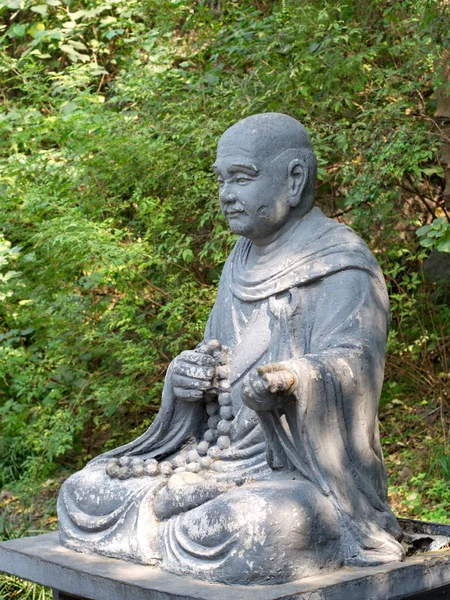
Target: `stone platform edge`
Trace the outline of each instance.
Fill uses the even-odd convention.
[[[233,586],[202,582],[170,574],[153,567],[137,565],[123,561],[91,554],[83,554],[67,549],[59,544],[58,532],[33,537],[21,538],[0,543],[0,571],[23,578],[66,593],[92,600],[232,600],[360,600],[398,600],[450,585],[450,549],[426,553],[408,558],[405,562],[366,568],[346,568],[334,573],[309,578],[283,585]]]

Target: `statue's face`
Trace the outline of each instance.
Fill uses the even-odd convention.
[[[217,176],[220,185],[219,196],[220,205],[232,232],[258,242],[263,243],[269,240],[287,222],[290,212],[287,170],[264,151],[259,152],[253,148],[249,148],[244,139],[237,137],[229,139],[222,138],[219,143],[217,158],[213,168]]]

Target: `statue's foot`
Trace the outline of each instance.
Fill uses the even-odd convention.
[[[71,476],[62,486],[58,500],[58,509],[60,540],[62,544],[77,551],[95,553],[145,564],[156,564],[159,560],[158,544],[156,538],[159,523],[152,510],[152,501],[155,494],[163,487],[167,485],[167,479],[162,476],[123,479],[111,478],[106,472],[106,461],[97,461]]]
[[[163,557],[162,566],[169,571],[212,581],[240,584],[257,583],[280,583],[337,569],[342,565],[343,559],[338,518],[332,504],[311,484],[304,481],[274,478],[268,481],[249,484],[228,492],[186,513],[173,517],[161,526],[159,536]]]
[[[205,481],[200,475],[193,473],[185,472],[172,475],[167,486],[163,487],[155,496],[154,503],[154,510],[156,517],[162,521],[181,513],[189,511],[215,498],[236,485],[210,481]]]

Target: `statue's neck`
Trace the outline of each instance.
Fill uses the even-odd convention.
[[[291,241],[302,221],[311,213],[312,209],[305,214],[301,215],[293,213],[290,219],[272,235],[263,241],[252,241],[247,263],[250,267],[252,263],[257,263],[279,252]]]

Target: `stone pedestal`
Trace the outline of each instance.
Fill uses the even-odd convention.
[[[87,599],[83,599],[78,596],[69,595],[62,592],[54,589],[53,592],[53,600],[85,600]]]
[[[424,553],[409,558],[404,562],[369,568],[348,568],[320,577],[313,577],[287,584],[271,586],[229,586],[221,584],[211,584],[173,575],[152,567],[142,566],[96,555],[82,554],[70,550],[60,545],[57,532],[33,537],[11,540],[0,544],[0,570],[53,588],[55,600],[246,600],[398,600],[402,599],[431,600],[450,600],[450,549]],[[450,528],[442,526],[442,535]]]

